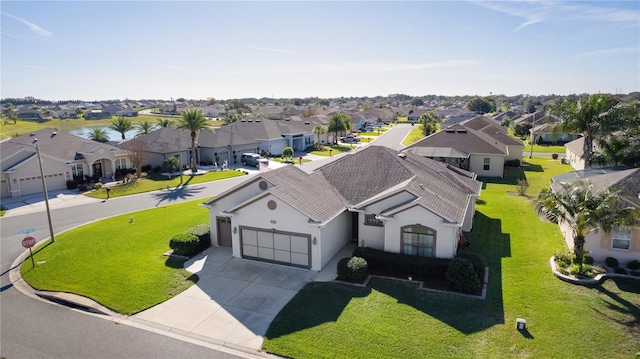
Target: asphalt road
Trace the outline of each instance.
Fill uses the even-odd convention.
[[[45,211],[0,218],[0,356],[8,359],[15,358],[233,358],[240,357],[213,348],[183,341],[150,331],[119,324],[111,319],[107,320],[25,296],[11,285],[8,273],[14,260],[24,251],[20,241],[26,236],[17,232],[22,229],[34,228],[35,232],[30,234],[40,241],[49,237],[48,223]],[[69,207],[51,209],[52,223],[56,234],[86,223],[104,218],[154,207],[168,205],[190,200],[206,200],[244,181],[248,177],[239,177],[220,181],[192,185],[175,190],[171,189],[116,198],[103,201]],[[375,144],[399,149],[404,146],[398,145],[411,129],[408,125],[400,125],[375,140]],[[310,171],[340,156],[305,163],[301,168],[306,171]]]

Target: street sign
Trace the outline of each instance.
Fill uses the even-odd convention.
[[[36,241],[36,239],[30,236],[25,238],[22,241],[22,246],[25,248],[31,248],[35,245]]]
[[[18,234],[27,234],[32,233],[36,231],[35,228],[29,228],[25,229],[22,229],[18,231]]]

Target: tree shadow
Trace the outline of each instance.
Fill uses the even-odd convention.
[[[501,259],[511,256],[510,235],[502,232],[501,220],[490,218],[476,211],[476,220],[473,232],[469,235],[472,245],[460,250],[466,252],[479,254],[486,258],[489,268],[489,280],[486,299],[471,298],[453,293],[432,292],[418,289],[418,283],[379,278],[372,278],[366,288],[356,287],[333,283],[309,283],[278,313],[264,337],[270,339],[338,320],[351,300],[369,296],[373,290],[383,293],[395,299],[398,303],[410,306],[466,334],[476,333],[505,322],[502,286]]]
[[[186,186],[186,182],[185,184],[167,192],[168,191],[159,191],[153,194],[158,200],[155,206],[159,206],[164,201],[170,202],[175,201],[181,199],[187,199],[195,196],[202,192],[205,188],[204,186],[196,187],[190,186]]]
[[[602,284],[595,288],[601,293],[608,297],[611,301],[601,299],[609,310],[620,313],[629,320],[621,320],[594,308],[592,309],[610,320],[625,326],[636,332],[640,332],[640,307],[639,307],[604,287]],[[640,294],[640,281],[634,279],[618,278],[614,278],[612,279],[606,279],[614,281],[617,286],[621,291]]]

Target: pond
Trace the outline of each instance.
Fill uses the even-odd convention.
[[[96,126],[94,127],[85,127],[70,129],[62,129],[62,131],[75,135],[80,137],[87,138],[90,132],[93,128],[103,128],[105,131],[110,141],[116,141],[121,139],[121,135],[120,133],[109,128],[105,126]],[[133,138],[137,132],[136,130],[131,130],[124,133],[127,139]]]

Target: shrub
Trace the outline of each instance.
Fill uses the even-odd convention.
[[[552,155],[552,159],[555,160],[557,160],[559,156],[557,153],[553,153]]]
[[[477,254],[465,252],[461,252],[456,255],[456,257],[461,258],[467,259],[471,262],[476,273],[481,277],[484,275],[484,271],[487,264],[485,258]]]
[[[94,184],[94,189],[101,189],[103,186],[104,185],[100,182],[98,182]]]
[[[617,274],[627,274],[627,270],[621,267],[615,267],[614,272]]]
[[[478,290],[480,287],[480,281],[476,272],[473,267],[473,265],[470,260],[463,258],[454,258],[450,263],[447,270],[446,275],[447,284],[455,291],[466,293],[471,293]]]
[[[141,167],[141,172],[150,172],[152,168],[152,166],[150,165],[145,165]]]
[[[202,251],[211,246],[210,228],[209,224],[201,224],[188,230],[187,233],[195,236],[199,238],[199,243],[198,252]]]
[[[343,280],[357,282],[362,282],[366,278],[368,274],[367,267],[367,262],[363,258],[354,256],[350,258],[346,257],[341,259],[338,263],[337,273],[338,275],[338,279]]]
[[[562,267],[563,268],[558,268],[558,272],[559,272],[564,275],[568,275],[569,273],[569,272],[566,268]]]
[[[593,265],[594,262],[594,258],[591,256],[588,255],[584,257],[584,264],[591,265]]]
[[[69,189],[77,189],[78,187],[78,183],[74,180],[67,180],[66,183],[66,188]]]
[[[191,234],[185,233],[181,233],[173,236],[170,241],[170,248],[173,249],[175,254],[180,255],[187,256],[191,256],[198,252],[197,251],[199,246],[199,240],[197,236]]]
[[[557,252],[555,254],[554,252],[554,257],[556,260],[557,261],[561,261],[567,263],[572,263],[574,257],[572,252]]]
[[[417,279],[431,278],[444,280],[447,268],[452,259],[427,257],[423,257],[387,252],[380,250],[367,247],[358,247],[353,251],[353,256],[361,257],[367,261],[369,272],[402,278],[406,278],[412,276]]]
[[[580,270],[580,266],[577,264],[572,264],[569,269],[569,273],[573,275],[581,274]]]
[[[520,167],[521,163],[522,162],[518,159],[512,159],[514,160],[509,160],[505,161],[505,166],[514,167]]]
[[[628,269],[635,270],[640,269],[640,261],[638,260],[632,260],[628,262],[626,266]]]
[[[565,268],[571,264],[563,261],[557,260],[556,263],[557,267],[560,268]]]
[[[615,268],[617,268],[619,265],[619,263],[617,259],[613,257],[607,257],[605,260],[605,264],[610,267]]]

